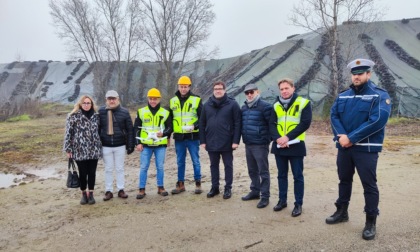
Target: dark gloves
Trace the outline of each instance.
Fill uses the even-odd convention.
[[[133,147],[129,147],[128,149],[127,147],[127,155],[131,155],[129,154],[133,153],[134,149]]]

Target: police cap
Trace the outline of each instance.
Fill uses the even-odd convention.
[[[356,59],[352,61],[347,65],[347,68],[349,68],[352,74],[361,74],[365,72],[370,71],[371,67],[375,65],[376,64],[372,61],[367,59]]]

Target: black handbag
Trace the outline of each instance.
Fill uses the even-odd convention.
[[[72,158],[69,158],[68,165],[68,173],[67,182],[66,184],[68,188],[79,188],[80,186],[80,182],[79,178],[74,162]]]

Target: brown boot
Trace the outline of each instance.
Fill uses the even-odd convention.
[[[201,184],[201,180],[197,180],[195,181],[196,187],[194,193],[196,194],[200,194],[202,193]]]
[[[185,186],[183,181],[178,181],[176,184],[176,188],[171,191],[172,194],[178,194],[185,191]]]
[[[141,188],[140,187],[139,192],[136,197],[136,199],[141,199],[145,197],[145,195],[146,197],[145,188]]]
[[[168,192],[165,190],[163,186],[158,186],[158,192],[157,193],[162,196],[168,196]]]

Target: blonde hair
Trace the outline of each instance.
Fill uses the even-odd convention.
[[[294,87],[294,83],[292,79],[288,78],[283,78],[285,79],[281,79],[278,83],[278,87],[281,86],[279,85],[283,83],[287,83],[292,87]]]
[[[92,98],[88,95],[84,95],[80,97],[78,101],[74,106],[73,110],[69,113],[72,114],[73,114],[80,110],[82,108],[82,104],[83,102],[86,98],[90,99],[90,100],[92,104],[91,110],[92,108],[96,113],[97,109],[96,111],[96,106]]]

